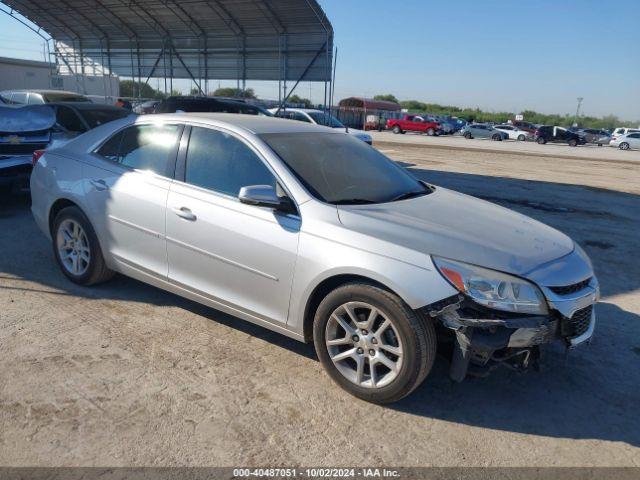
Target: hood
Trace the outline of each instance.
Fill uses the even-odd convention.
[[[10,107],[0,107],[0,132],[13,133],[21,133],[47,130],[53,127],[56,122],[56,115],[54,109],[46,105],[30,105],[32,106]]]
[[[338,206],[339,217],[342,224],[350,230],[419,252],[453,259],[492,269],[523,276],[528,272],[545,263],[573,252],[574,243],[568,236],[546,225],[513,211],[482,200],[442,188],[437,188],[432,194],[408,200],[374,205]]]
[[[334,127],[334,128],[339,130],[344,131],[349,134],[360,138],[365,137],[370,137],[370,136],[367,132],[360,130],[348,127]]]

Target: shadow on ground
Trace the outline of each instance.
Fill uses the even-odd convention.
[[[501,369],[486,379],[469,379],[459,385],[450,382],[447,375],[448,363],[440,357],[427,381],[409,397],[389,408],[412,415],[430,417],[477,427],[552,437],[620,441],[640,446],[640,417],[637,412],[640,399],[640,316],[605,300],[597,308],[599,319],[594,343],[571,353],[567,359],[560,344],[549,348],[544,359],[542,372],[519,373]],[[640,199],[635,195],[577,186],[410,168],[421,179],[495,202],[529,215],[562,230],[583,245],[593,259],[605,297],[640,291],[640,268],[636,243],[640,221]],[[233,317],[119,275],[106,284],[89,289],[73,285],[59,272],[47,241],[37,229],[30,215],[28,196],[0,198],[0,277],[22,279],[37,283],[48,292],[92,298],[124,299],[159,305],[177,306],[264,340],[284,349],[309,358],[316,358],[313,348]],[[22,288],[18,281],[15,289]]]

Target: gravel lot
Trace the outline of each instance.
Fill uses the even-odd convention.
[[[625,159],[592,160],[549,157],[511,151],[491,152],[380,142],[376,146],[424,179],[505,205],[557,227],[581,243],[592,257],[603,291],[595,342],[566,356],[559,346],[547,352],[543,370],[522,375],[502,369],[486,379],[453,384],[447,378],[447,363],[440,358],[428,379],[410,398],[390,407],[373,406],[349,396],[329,382],[310,347],[121,276],[99,287],[83,288],[70,284],[56,268],[50,247],[31,219],[27,196],[0,198],[0,464],[16,466],[288,466],[383,465],[406,466],[640,466],[640,211],[640,169]],[[545,153],[563,148],[548,146]]]

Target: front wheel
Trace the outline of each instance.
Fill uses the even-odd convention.
[[[471,133],[469,132],[465,132],[464,134],[464,138],[467,139],[471,139],[472,137]]]
[[[499,134],[495,134],[492,136],[492,140],[495,141],[501,141],[502,139],[502,138]]]
[[[568,145],[572,147],[576,147],[578,143],[576,139],[571,139],[570,141],[569,139]]]
[[[526,136],[522,134],[520,134],[517,138],[518,141],[524,141],[526,140]]]
[[[432,128],[428,128],[426,132],[428,136],[434,136],[435,134],[435,130]]]
[[[420,385],[433,366],[436,350],[435,329],[431,321],[416,314],[407,304],[394,294],[377,286],[364,283],[349,283],[330,292],[319,305],[314,319],[313,332],[315,348],[321,363],[333,380],[350,394],[367,401],[380,404],[395,402],[409,394]]]
[[[106,266],[97,237],[88,219],[80,209],[72,206],[62,209],[55,218],[52,232],[53,248],[56,260],[65,276],[75,283],[83,285],[91,285],[105,281],[112,277],[114,272]]]
[[[402,129],[397,125],[395,125],[392,130],[394,134],[398,134],[402,133]]]
[[[630,145],[626,142],[622,142],[619,146],[619,149],[624,150],[628,150],[630,149]]]

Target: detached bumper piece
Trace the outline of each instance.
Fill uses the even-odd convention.
[[[502,366],[517,370],[525,370],[532,366],[537,366],[540,355],[540,346],[555,341],[563,341],[568,348],[572,348],[590,339],[593,334],[595,326],[595,312],[592,304],[578,310],[569,318],[556,311],[546,316],[521,315],[487,309],[459,295],[455,296],[425,307],[423,313],[440,321],[441,326],[450,333],[449,338],[453,337],[453,350],[451,359],[450,376],[454,381],[461,382],[467,375],[486,376],[496,368]]]

